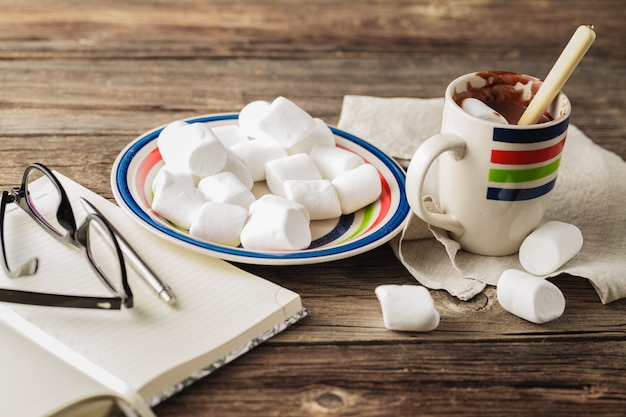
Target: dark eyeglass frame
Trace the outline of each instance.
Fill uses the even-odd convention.
[[[52,236],[63,243],[83,251],[90,265],[107,289],[113,293],[115,297],[103,297],[81,296],[34,292],[0,288],[0,301],[45,306],[97,309],[112,309],[119,310],[123,304],[127,308],[133,308],[133,295],[127,280],[127,273],[123,254],[113,229],[106,219],[96,214],[89,213],[82,224],[78,226],[69,200],[65,191],[59,180],[44,164],[34,163],[27,166],[24,172],[21,187],[15,187],[9,192],[3,191],[0,206],[0,242],[3,261],[2,265],[7,276],[13,278],[25,275],[33,275],[38,269],[38,258],[31,259],[13,271],[9,266],[6,254],[4,234],[4,223],[7,204],[14,203],[23,210],[45,230]],[[37,211],[31,204],[28,188],[28,178],[32,170],[37,170],[49,179],[56,188],[60,198],[56,216],[58,222],[68,233],[62,234],[55,230]],[[121,277],[121,288],[117,290],[98,266],[91,251],[88,237],[91,222],[96,222],[107,235],[119,262]]]

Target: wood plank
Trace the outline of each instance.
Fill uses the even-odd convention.
[[[166,1],[140,2],[112,1],[102,4],[48,0],[29,3],[4,0],[0,4],[4,16],[0,30],[0,57],[13,59],[29,57],[46,58],[63,56],[114,59],[122,57],[148,58],[161,57],[255,57],[384,56],[388,57],[412,55],[419,58],[442,59],[466,55],[495,58],[512,57],[519,59],[532,50],[532,55],[552,59],[560,52],[578,24],[595,23],[601,35],[593,53],[604,58],[623,58],[625,53],[622,47],[624,10],[611,0],[596,0],[591,8],[585,0],[570,1],[565,8],[560,1],[530,1],[505,4],[472,0],[460,0],[438,3],[427,1],[360,1],[357,14],[353,2],[280,0],[267,4],[262,0],[238,1],[223,0],[207,2],[180,1],[174,7]],[[616,13],[622,16],[622,20],[614,18]]]
[[[413,416],[423,409],[429,415],[456,415],[517,416],[528,415],[529,403],[537,415],[559,415],[566,408],[569,415],[622,415],[626,392],[626,380],[624,376],[626,357],[620,341],[607,342],[600,344],[585,339],[556,343],[547,339],[521,343],[513,341],[474,343],[427,343],[419,336],[409,341],[382,344],[321,346],[317,345],[271,346],[263,345],[238,360],[237,365],[222,369],[155,408],[156,414],[201,416],[193,410],[202,408],[206,414],[224,416],[237,415],[236,409],[246,409],[257,415],[279,415],[294,416],[331,414],[369,416]],[[280,412],[275,406],[281,403]]]
[[[295,327],[284,335],[284,340],[295,343],[306,340],[311,343],[340,343],[403,340],[413,337],[430,341],[471,341],[537,339],[549,337],[557,339],[576,339],[583,333],[589,337],[609,340],[626,336],[624,328],[624,312],[626,308],[626,300],[620,300],[603,306],[588,280],[565,275],[552,279],[564,294],[567,303],[564,315],[557,320],[541,325],[529,323],[506,312],[498,303],[494,288],[490,287],[470,301],[462,302],[443,291],[430,291],[442,319],[436,333],[416,334],[387,331],[384,327],[379,303],[374,292],[378,285],[391,284],[416,284],[415,280],[396,260],[389,246],[385,245],[368,253],[340,261],[323,264],[290,267],[288,271],[281,267],[273,267],[236,264],[240,267],[300,293],[310,314],[303,324]],[[367,270],[367,275],[352,274],[353,270]]]
[[[89,60],[62,59],[47,61],[0,61],[0,68],[5,84],[0,102],[0,136],[45,136],[49,134],[93,136],[104,133],[125,135],[127,142],[142,133],[177,119],[211,113],[236,112],[249,102],[258,99],[271,100],[280,95],[287,96],[313,115],[333,124],[337,123],[344,95],[370,95],[382,97],[441,97],[448,82],[470,68],[504,68],[537,75],[548,70],[552,62],[539,60],[523,62],[506,60],[490,61],[461,60],[457,61],[423,61],[412,59],[390,60],[382,59],[309,60],[299,61],[283,60],[183,61],[169,60],[104,62],[96,66]],[[621,89],[603,88],[599,95],[597,85],[620,85],[624,73],[620,62],[609,62],[599,67],[586,63],[574,73],[565,89],[574,107],[572,122],[603,146],[625,158],[626,153],[624,113],[619,109],[626,108],[626,100]]]

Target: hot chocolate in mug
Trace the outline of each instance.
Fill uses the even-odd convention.
[[[495,256],[507,255],[517,252],[522,242],[540,223],[548,204],[551,190],[555,187],[562,152],[565,142],[571,109],[569,99],[561,92],[550,105],[540,123],[524,126],[500,123],[471,115],[461,107],[465,98],[476,98],[490,105],[508,118],[517,119],[541,85],[541,81],[536,78],[521,74],[497,71],[485,71],[464,75],[451,82],[445,92],[441,133],[427,139],[416,151],[407,170],[406,187],[407,200],[413,211],[427,223],[451,232],[451,237],[459,243],[464,250],[477,254]],[[441,213],[429,212],[424,203],[424,180],[429,169],[438,158],[438,203]]]

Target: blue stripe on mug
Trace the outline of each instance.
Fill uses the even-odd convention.
[[[534,199],[544,195],[551,191],[554,187],[557,179],[555,178],[547,183],[537,187],[531,188],[518,188],[510,189],[493,187],[489,187],[487,191],[487,199],[491,200],[508,201],[521,201]]]
[[[536,143],[551,140],[565,133],[568,127],[569,118],[568,117],[559,123],[549,127],[532,129],[519,129],[519,130],[507,128],[494,128],[493,141],[499,142],[516,143]]]

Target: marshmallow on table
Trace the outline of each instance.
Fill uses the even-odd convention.
[[[157,146],[164,162],[177,171],[187,171],[198,176],[210,175],[220,171],[224,167],[227,156],[226,150],[214,133],[202,123],[196,123],[188,124],[179,120],[168,125],[161,131],[157,140]]]
[[[251,138],[257,138],[260,134],[257,127],[259,121],[268,111],[270,104],[269,102],[262,100],[258,100],[249,103],[244,106],[240,112],[238,118],[238,123],[244,133]]]
[[[232,246],[238,246],[240,242],[240,234],[248,215],[248,210],[240,206],[223,203],[208,201],[203,204],[189,230],[190,236],[202,240],[214,243]]]
[[[267,162],[287,156],[287,151],[275,142],[267,140],[252,140],[235,144],[230,149],[244,164],[250,172],[254,181],[261,181],[265,179],[265,166]]]
[[[519,251],[519,259],[522,266],[529,272],[536,275],[544,275],[549,274],[555,271],[578,253],[581,249],[583,245],[583,237],[581,231],[574,225],[556,221],[551,221],[544,224],[531,233],[523,242]]]
[[[468,113],[473,116],[493,122],[504,124],[509,124],[505,117],[490,107],[480,100],[473,98],[467,98],[462,101],[461,105],[462,109]]]
[[[312,180],[323,179],[314,161],[308,154],[300,153],[269,161],[266,165],[266,181],[268,186],[272,193],[281,196],[285,196],[283,186],[284,182],[288,180]]]
[[[315,129],[316,124],[312,116],[289,100],[283,97],[278,97],[272,102],[264,115],[257,121],[257,128],[260,134],[259,138],[268,138],[275,141],[285,148],[289,148],[305,138],[309,133]]]
[[[320,220],[334,218],[341,216],[342,212],[340,202],[334,187],[330,181],[325,179],[317,180],[288,180],[284,182],[283,187],[286,198],[301,204],[306,208],[309,213],[311,220]]]
[[[255,197],[247,186],[242,183],[234,173],[226,171],[220,173],[205,177],[201,179],[198,185],[198,190],[204,195],[205,199],[211,201],[236,205],[243,207],[247,210],[251,204],[255,201]]]
[[[232,172],[248,189],[252,189],[254,182],[252,175],[249,170],[245,165],[232,151],[228,150],[227,159],[223,171],[228,172]]]
[[[342,213],[347,214],[354,212],[377,200],[382,192],[382,187],[379,173],[375,167],[370,164],[363,164],[336,177],[332,182],[340,201]]]
[[[223,126],[214,127],[211,129],[215,135],[225,148],[228,149],[237,143],[244,142],[249,140],[247,136],[239,126],[235,125],[225,125]]]
[[[318,145],[323,145],[332,147],[336,146],[334,135],[331,130],[325,122],[318,118],[314,118],[315,125],[314,129],[299,141],[286,149],[289,155],[300,153],[310,153],[313,148]]]
[[[425,332],[433,330],[439,326],[440,316],[434,305],[433,300],[429,292],[425,287],[414,285],[381,285],[376,288],[375,292],[381,305],[385,327],[391,330],[402,331],[406,331]]]
[[[251,205],[249,216],[240,236],[241,244],[245,249],[267,251],[288,251],[305,249],[311,244],[311,234],[308,220],[301,210],[295,207],[295,203],[287,204],[270,199],[263,202],[258,206]]]
[[[315,162],[323,178],[332,180],[340,175],[365,163],[362,157],[345,149],[323,145],[317,145],[312,148],[310,152],[311,157]]]
[[[510,269],[504,271],[500,277],[497,286],[497,297],[500,304],[504,309],[517,316],[533,323],[540,324],[556,319],[563,314],[565,307],[565,300],[563,295],[556,285],[544,279],[518,270]]]
[[[205,202],[204,196],[193,184],[183,178],[175,175],[166,170],[162,170],[160,179],[154,182],[154,198],[150,207],[159,215],[182,229],[188,230],[195,219],[199,210]]]

